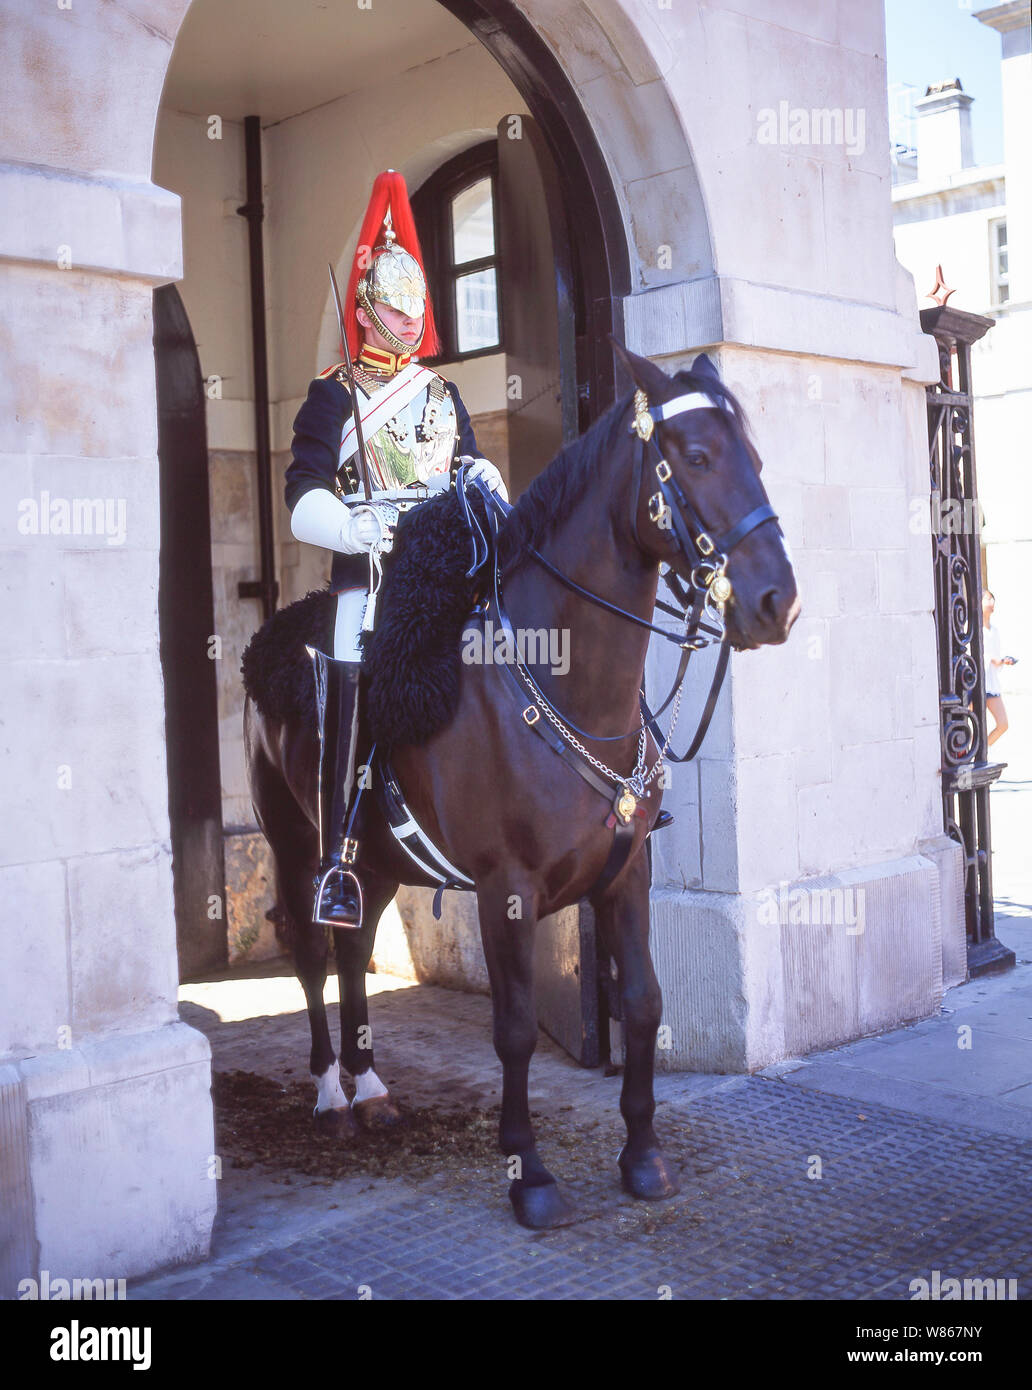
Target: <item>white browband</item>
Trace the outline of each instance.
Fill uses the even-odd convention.
[[[722,404],[705,393],[693,392],[676,397],[669,401],[657,406],[650,406],[649,412],[657,423],[668,420],[674,416],[689,410],[703,408],[723,409]]]

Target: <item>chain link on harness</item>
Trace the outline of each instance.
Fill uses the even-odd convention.
[[[683,679],[678,683],[667,735],[651,768],[646,770],[646,759],[648,730],[644,713],[640,714],[639,740],[636,766],[630,775],[618,773],[592,754],[565,723],[540,689],[529,670],[514,652],[514,664],[527,685],[535,705],[572,748],[579,753],[597,770],[616,786],[629,788],[636,798],[644,797],[646,789],[662,771],[679,715],[683,691]]]
[[[535,704],[566,741],[606,778],[618,786],[627,786],[639,797],[644,795],[644,786],[651,782],[662,765],[662,755],[646,776],[645,759],[647,744],[647,733],[644,716],[641,720],[636,767],[630,775],[618,773],[596,758],[561,720],[539,688],[528,670],[516,656],[514,663],[528,687]]]

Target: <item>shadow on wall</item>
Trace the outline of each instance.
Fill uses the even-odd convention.
[[[373,956],[373,969],[420,982],[471,992],[489,993],[489,982],[481,945],[476,898],[473,893],[449,891],[444,894],[441,921],[434,920],[432,909],[434,891],[427,888],[402,887],[381,918]]]

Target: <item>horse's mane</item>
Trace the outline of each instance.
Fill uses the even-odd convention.
[[[499,560],[503,567],[524,557],[531,548],[538,548],[568,516],[575,505],[596,484],[601,464],[615,445],[634,393],[627,392],[580,437],[564,447],[533,481],[515,504],[499,530]],[[681,370],[669,379],[672,383],[717,397],[726,403],[740,428],[745,432],[745,420],[740,404],[728,387],[713,375]]]

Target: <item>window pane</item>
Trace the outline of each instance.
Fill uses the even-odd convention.
[[[456,278],[455,284],[456,304],[457,344],[459,353],[475,351],[495,345],[499,342],[496,273],[493,267]]]
[[[458,194],[452,201],[453,249],[453,263],[458,265],[495,254],[491,178],[485,177]]]
[[[991,293],[992,303],[998,305],[1007,303],[1009,299],[1009,263],[1007,227],[1005,218],[990,223],[991,243],[992,252],[991,261]]]

